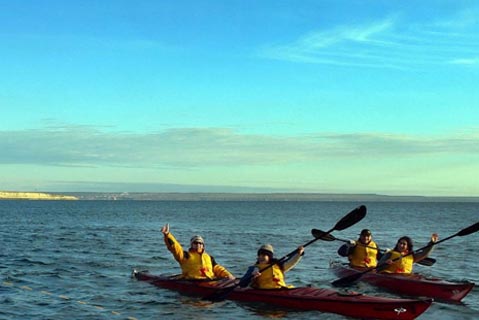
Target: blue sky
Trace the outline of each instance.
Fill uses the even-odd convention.
[[[0,1],[0,190],[37,191],[146,191],[375,193],[392,195],[479,196],[479,15],[479,3],[475,1],[326,1],[48,1]]]

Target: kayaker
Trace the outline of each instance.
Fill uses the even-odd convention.
[[[413,264],[420,261],[428,256],[432,251],[434,243],[438,241],[438,234],[433,233],[427,248],[418,252],[413,252],[413,242],[411,238],[407,236],[404,236],[398,239],[397,243],[394,249],[385,253],[378,263],[378,271],[385,273],[401,273],[410,274],[413,270]]]
[[[298,247],[297,252],[288,259],[281,261],[274,258],[274,250],[272,244],[263,244],[257,252],[257,260],[254,266],[250,267],[247,272],[242,278],[239,285],[243,287],[248,285],[251,280],[251,287],[258,289],[268,289],[289,288],[293,288],[293,285],[287,285],[285,282],[285,277],[284,273],[292,269],[300,260],[305,251],[303,246]]]
[[[372,232],[368,229],[363,229],[360,233],[357,241],[351,239],[350,242],[341,246],[338,250],[338,254],[345,257],[348,257],[349,263],[350,266],[360,268],[376,267],[378,259],[380,258],[380,251],[378,246],[372,239]]]
[[[188,279],[211,279],[224,278],[235,279],[235,277],[224,267],[216,263],[215,259],[207,253],[205,251],[205,243],[203,238],[199,235],[194,235],[190,240],[190,246],[189,250],[185,252],[183,248],[170,231],[169,224],[166,224],[161,230],[164,236],[164,240],[167,248],[173,255],[180,265],[183,278]]]

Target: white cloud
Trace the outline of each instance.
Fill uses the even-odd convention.
[[[371,159],[396,157],[411,158],[427,155],[444,155],[457,157],[464,154],[479,155],[478,132],[457,135],[424,137],[411,135],[371,134],[320,134],[305,136],[277,136],[241,134],[232,130],[223,128],[180,128],[154,133],[141,134],[104,132],[94,128],[84,127],[67,127],[60,129],[31,130],[23,131],[0,131],[0,164],[30,164],[50,166],[70,166],[87,167],[102,166],[147,167],[151,168],[174,167],[191,168],[200,167],[311,163],[325,159]]]
[[[455,57],[470,54],[479,50],[479,39],[475,29],[458,32],[456,28],[445,28],[443,23],[439,28],[438,23],[407,24],[398,18],[394,17],[362,25],[345,25],[329,30],[322,30],[311,32],[288,44],[265,46],[260,53],[261,57],[293,62],[355,67],[404,69],[444,65],[446,61],[456,60]]]
[[[475,58],[471,58],[455,59],[450,61],[451,64],[466,65],[475,65],[479,64],[479,57]]]

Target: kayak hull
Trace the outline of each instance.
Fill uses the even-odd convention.
[[[237,282],[233,280],[182,280],[177,276],[153,275],[146,272],[140,272],[134,271],[133,276],[140,281],[146,281],[156,286],[203,298],[226,291],[225,299],[244,302],[259,303],[291,309],[300,310],[315,310],[323,312],[340,314],[346,316],[364,319],[414,319],[427,310],[433,299],[426,299],[422,300],[378,297],[369,296],[354,292],[342,293],[332,289],[309,287],[286,289],[260,290],[251,288],[241,288],[237,286],[229,292],[228,289],[233,287]]]
[[[418,274],[407,275],[401,274],[394,274],[376,273],[371,271],[362,275],[360,280],[368,283],[374,286],[382,288],[393,293],[409,296],[418,297],[428,297],[445,302],[460,302],[473,288],[475,284],[471,282],[456,283],[434,278],[427,278]],[[343,277],[359,273],[367,269],[357,269],[351,268],[347,265],[339,262],[332,262],[331,267],[334,273],[339,277]]]

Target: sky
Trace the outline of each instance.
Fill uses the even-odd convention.
[[[18,1],[0,0],[0,190],[63,192],[298,192],[439,196],[479,196],[479,2],[462,0],[381,1],[351,0],[292,1],[272,0],[185,1],[71,0]]]

